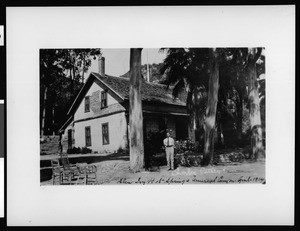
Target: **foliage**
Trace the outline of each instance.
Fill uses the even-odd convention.
[[[80,154],[81,152],[81,148],[79,147],[74,147],[72,148],[67,150],[67,153],[70,154]]]
[[[244,110],[248,107],[248,79],[246,69],[249,60],[248,53],[248,48],[218,48],[220,65],[219,66],[219,85],[216,126],[223,134],[226,141],[237,143],[241,145],[245,144],[245,140],[241,140],[250,121],[245,122],[245,119],[249,120],[249,113]],[[166,79],[163,83],[174,86],[173,94],[175,98],[181,91],[188,91],[187,104],[188,112],[190,113],[191,123],[195,122],[198,129],[202,127],[204,121],[206,109],[209,73],[208,56],[208,48],[165,48],[161,50],[167,52],[167,56],[164,61],[160,72],[166,75]],[[258,76],[265,72],[265,58],[262,54],[256,63]],[[265,89],[265,85],[264,80],[259,81],[260,87],[261,107],[264,111]],[[262,118],[262,124],[264,124],[264,112]]]
[[[222,153],[218,153],[218,154],[214,156],[214,161],[213,159],[214,164],[224,164],[228,163],[243,162],[247,157],[247,155],[241,151],[234,149],[235,150],[229,149],[225,150],[223,150]]]
[[[200,163],[201,156],[194,153],[199,153],[199,149],[194,142],[190,139],[182,140],[175,141],[174,148],[174,162],[176,166],[180,165],[183,166],[195,166]],[[149,166],[162,166],[167,164],[165,154],[165,150],[162,146],[162,141],[164,137],[164,133],[160,132],[150,132],[149,139],[145,143],[145,154],[149,159]]]
[[[82,147],[81,150],[82,155],[83,154],[92,153],[92,150],[91,149],[86,147]]]
[[[72,148],[67,150],[67,153],[70,154],[83,154],[92,153],[92,150],[89,148],[85,147],[79,148],[81,147],[74,147]]]
[[[40,114],[41,134],[45,135],[49,135],[58,131],[58,130],[67,119],[67,110],[82,87],[84,74],[87,71],[91,64],[91,59],[101,54],[100,49],[41,49],[40,52]],[[44,128],[42,126],[44,121]]]
[[[194,143],[191,139],[188,139],[184,140],[179,140],[175,141],[175,142],[174,148],[175,154],[180,153],[180,154],[184,153],[195,152],[199,151],[197,145],[196,147],[195,141]]]
[[[163,82],[166,78],[166,76],[165,75],[160,73],[160,70],[163,65],[162,63],[157,64],[153,63],[154,64],[149,64],[149,72],[150,82],[157,83]],[[145,65],[141,65],[141,73],[144,79],[146,79],[147,75],[147,64],[143,64]],[[129,71],[124,74],[119,77],[129,78]]]
[[[129,153],[129,152],[128,148],[123,148],[119,147],[116,153],[123,155],[128,155]]]
[[[231,162],[240,162],[244,161],[245,157],[242,153],[230,153],[228,157]]]
[[[175,165],[178,166],[183,166],[187,167],[196,166],[200,166],[203,155],[200,155],[200,147],[196,145],[197,144],[190,139],[185,139],[187,140],[177,140],[175,143],[174,152],[174,157]]]
[[[163,48],[162,51],[167,51],[167,56],[164,61],[161,70],[161,74],[166,74],[166,79],[164,83],[169,86],[174,85],[173,94],[175,98],[184,90],[188,91],[187,100],[187,108],[189,112],[191,117],[191,121],[195,121],[198,127],[203,122],[205,113],[207,97],[207,89],[209,77],[208,66],[208,60],[209,62],[208,53],[208,48],[199,49],[195,48]]]
[[[203,160],[203,155],[189,153],[187,154],[178,154],[174,156],[174,162],[175,166],[192,167],[196,167],[201,166],[202,158]]]

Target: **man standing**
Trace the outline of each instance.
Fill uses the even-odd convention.
[[[168,131],[166,135],[168,137],[163,140],[163,141],[165,148],[166,154],[167,164],[169,167],[168,171],[169,170],[174,170],[174,140],[171,136],[170,138],[170,134]]]

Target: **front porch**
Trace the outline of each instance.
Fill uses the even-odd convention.
[[[149,139],[152,134],[162,134],[162,139],[165,138],[166,133],[167,129],[171,134],[171,137],[175,140],[179,140],[190,139],[194,140],[195,139],[195,135],[192,128],[190,127],[189,118],[190,117],[182,115],[162,114],[144,113],[143,123],[144,135],[144,139]]]

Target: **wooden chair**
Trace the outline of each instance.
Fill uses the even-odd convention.
[[[59,163],[59,160],[57,159],[53,159],[52,161],[51,159],[52,172],[53,186],[55,183],[55,181],[58,176],[59,184],[61,184],[62,180],[62,173],[63,171]]]
[[[64,181],[68,184],[96,184],[97,180],[97,167],[94,165],[89,165],[86,163],[69,164],[68,154],[62,153],[60,155],[60,159],[63,167],[62,178],[62,182],[65,182]]]
[[[68,155],[64,153],[61,153],[60,155],[60,159],[63,167],[62,176],[62,183],[73,184],[75,184],[77,181],[79,175],[78,168],[76,164],[70,164],[69,161]]]
[[[78,170],[79,174],[77,182],[77,184],[81,184],[85,185],[87,180],[87,170],[86,172],[87,167],[87,163],[77,163]]]
[[[78,168],[79,172],[79,180],[81,183],[84,178],[84,184],[96,184],[97,182],[97,168],[96,166],[92,164],[93,165],[89,165],[86,163],[77,163]]]
[[[97,166],[95,165],[88,165],[86,168],[86,173],[87,177],[86,180],[86,184],[96,184],[97,182]]]

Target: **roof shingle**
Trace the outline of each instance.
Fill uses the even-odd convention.
[[[162,84],[152,83],[147,82],[143,81],[142,84],[141,91],[142,97],[142,101],[147,102],[156,102],[175,105],[184,106],[186,105],[186,94],[181,94],[181,99],[175,98],[172,95],[172,93],[173,87],[171,87],[167,88],[167,86]],[[110,87],[125,99],[129,99],[129,87],[130,83],[128,78],[120,77],[108,76],[107,74],[105,77],[93,72],[92,74]]]

